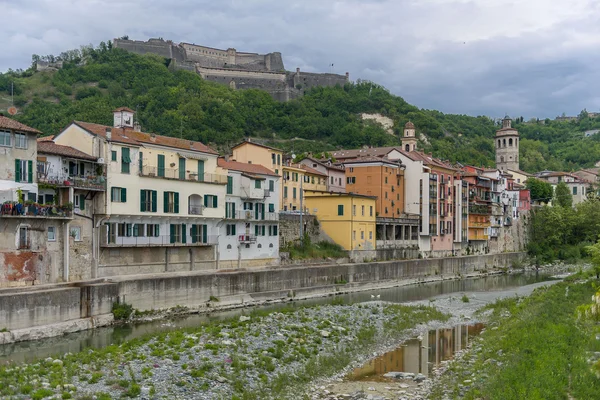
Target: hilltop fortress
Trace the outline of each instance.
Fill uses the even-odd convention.
[[[287,101],[303,96],[304,90],[319,86],[328,86],[343,85],[349,81],[349,72],[344,75],[328,73],[304,73],[298,67],[294,73],[285,70],[281,53],[277,52],[263,54],[240,52],[233,48],[223,50],[187,43],[181,43],[177,44],[170,40],[156,39],[150,39],[146,41],[140,41],[121,39],[113,39],[113,46],[139,54],[153,53],[170,59],[172,68],[189,70],[200,74],[204,79],[226,85],[234,89],[259,89],[267,91],[275,99],[279,101]]]

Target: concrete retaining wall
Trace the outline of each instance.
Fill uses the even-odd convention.
[[[88,329],[98,320],[109,323],[111,318],[105,318],[111,311],[112,304],[117,301],[125,302],[140,310],[163,309],[179,306],[201,309],[209,309],[215,306],[234,306],[254,304],[283,298],[324,295],[338,291],[353,291],[364,290],[374,286],[382,287],[395,285],[399,282],[409,282],[458,277],[475,274],[479,271],[491,271],[495,268],[509,267],[525,258],[525,253],[505,253],[501,254],[446,258],[316,266],[304,266],[244,271],[204,273],[196,272],[162,274],[149,276],[124,277],[111,282],[82,284],[77,287],[64,285],[47,289],[7,290],[0,296],[0,330],[5,328],[12,332],[5,333],[1,339],[6,342],[39,338],[44,332],[43,326],[50,327],[46,336],[55,336],[77,328]],[[30,329],[36,333],[33,338],[24,331]],[[72,324],[77,320],[90,320],[81,324]]]

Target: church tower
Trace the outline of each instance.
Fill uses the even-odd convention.
[[[417,143],[417,139],[415,133],[415,127],[413,123],[409,121],[405,125],[404,130],[404,134],[402,140],[402,146],[404,150],[408,152],[416,150]]]
[[[496,155],[496,167],[502,171],[510,170],[519,171],[519,134],[517,130],[511,127],[512,120],[507,115],[502,122],[502,128],[497,131],[495,139]]]

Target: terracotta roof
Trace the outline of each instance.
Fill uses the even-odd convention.
[[[97,158],[89,155],[74,148],[69,146],[60,145],[55,143],[51,141],[42,141],[38,140],[37,147],[37,153],[60,155],[60,156],[78,159],[97,161]]]
[[[135,111],[127,107],[120,107],[116,109],[112,112],[117,112],[124,111],[128,112],[135,113]]]
[[[305,170],[307,172],[314,175],[326,176],[327,178],[327,174],[325,174],[319,171],[307,166],[302,164],[303,165],[299,165],[300,168]]]
[[[410,121],[408,121],[405,125],[405,129],[415,129],[415,125]]]
[[[331,153],[332,157],[333,157],[339,160],[342,159],[356,158],[366,156],[383,157],[390,153],[391,151],[395,150],[403,152],[401,148],[394,146],[384,147],[367,148],[344,150],[339,150]]]
[[[245,144],[250,144],[265,148],[276,151],[281,152],[283,152],[283,150],[265,145],[255,142],[248,140],[244,140],[244,141],[237,144],[232,147],[232,149],[239,147]]]
[[[364,157],[360,157],[344,161],[343,162],[343,163],[348,165],[362,163],[378,162],[387,164],[391,164],[397,166],[402,163],[399,162],[401,161],[393,161],[386,158],[380,157],[370,156],[366,156]]]
[[[43,133],[36,129],[23,124],[17,121],[4,116],[0,114],[0,128],[8,129],[25,132],[37,134],[41,134]]]
[[[453,166],[452,165],[441,160],[433,157],[422,152],[417,151],[413,151],[409,153],[409,154],[421,160],[426,165],[457,171],[458,169]]]
[[[51,136],[46,136],[38,138],[37,139],[38,144],[40,142],[47,141],[51,141],[53,140],[55,136],[53,135],[49,135]]]
[[[322,197],[319,195],[311,195],[308,193],[316,193],[327,194],[327,197],[353,197],[373,199],[377,199],[377,196],[372,196],[360,194],[353,192],[331,192],[323,191],[319,190],[305,189],[304,197]]]
[[[322,166],[328,169],[331,169],[340,171],[344,171],[344,168],[332,164],[330,165],[328,164],[328,160],[318,160],[312,157],[306,157],[301,160],[301,161],[305,160],[309,160]]]
[[[251,174],[255,174],[273,176],[280,176],[263,166],[258,164],[253,164],[243,163],[235,161],[227,161],[223,158],[219,157],[217,161],[217,165],[222,168]]]
[[[213,154],[218,154],[217,152],[200,142],[184,139],[166,136],[149,134],[149,133],[135,131],[131,128],[118,128],[97,124],[78,121],[74,121],[74,123],[92,134],[106,138],[106,131],[109,127],[111,131],[111,141],[141,146],[143,143],[160,145],[183,150],[198,151]]]

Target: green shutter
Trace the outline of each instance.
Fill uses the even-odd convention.
[[[121,202],[124,203],[127,201],[127,193],[126,188],[121,188]]]
[[[68,170],[69,172],[69,176],[73,176],[76,174],[74,173],[76,164],[74,162],[70,161]]]
[[[85,200],[86,196],[84,194],[80,194],[80,210],[85,210]]]
[[[179,213],[179,194],[180,193],[176,192],[174,194],[174,211],[175,213]]]
[[[130,165],[131,161],[130,156],[130,149],[125,147],[121,149],[122,158],[121,156],[121,172],[124,173],[129,173],[130,171]]]
[[[186,159],[184,158],[179,158],[179,179],[181,180],[185,180],[186,172]]]
[[[269,212],[275,212],[274,205],[275,204],[271,203],[269,205]]]
[[[207,237],[207,225],[202,225],[202,241],[203,243],[207,243],[208,242]]]
[[[143,152],[139,152],[139,172],[142,173],[143,169]]]
[[[261,203],[261,209],[262,215],[262,219],[265,220],[265,204],[263,203]]]
[[[293,191],[293,199],[296,199],[297,195],[297,190],[294,186]]]
[[[175,226],[174,224],[170,224],[170,242],[171,244],[175,243]]]
[[[157,191],[152,191],[152,212],[157,212]]]
[[[258,232],[259,226],[257,225],[255,225],[255,236],[258,236]]]
[[[169,200],[169,192],[166,192],[166,190],[163,194],[163,199],[164,203],[163,208],[164,213],[168,213],[169,211],[168,198]]]
[[[278,226],[276,225],[274,226],[273,227],[273,236],[277,236],[278,234]]]
[[[135,237],[139,237],[139,224],[134,224],[133,227],[133,236]]]
[[[208,195],[204,195],[204,207],[208,207]]]
[[[231,234],[234,236],[236,235],[236,225],[234,224],[233,223],[232,228]]]
[[[338,205],[338,216],[343,216],[344,212],[344,206],[342,205]]]
[[[160,177],[164,177],[165,175],[165,156],[160,154],[158,156],[158,166],[157,175]]]
[[[126,223],[126,235],[127,237],[131,237],[132,235],[132,224],[128,223],[127,225]]]
[[[113,150],[112,152],[111,150],[111,161],[117,161],[117,152]]]
[[[192,225],[191,230],[192,239],[192,243],[197,243],[197,225],[193,224],[195,225]]]
[[[273,192],[274,190],[274,182],[275,181],[271,180],[269,182],[269,191]]]
[[[159,237],[160,235],[160,226],[159,224],[155,224],[155,237]]]
[[[232,215],[231,217],[235,219],[236,217],[236,210],[235,206],[236,207],[235,203],[232,203],[232,207],[231,209]]]
[[[21,164],[19,159],[15,159],[15,182],[20,182],[21,170]]]
[[[149,211],[147,210],[146,209],[146,191],[142,189],[141,191],[140,189],[140,211],[142,212]]]
[[[232,194],[233,192],[233,178],[229,176],[227,178],[227,194]]]
[[[204,161],[202,160],[198,160],[198,181],[204,182]]]
[[[181,224],[181,242],[185,244],[186,242],[187,244],[187,239],[186,224]]]
[[[259,218],[259,214],[260,210],[259,205],[258,203],[255,208],[255,219],[258,220]]]
[[[255,187],[256,189],[260,189],[261,187],[261,181],[257,179],[256,181],[255,179]]]
[[[266,236],[265,235],[266,228],[265,225],[262,225],[262,236]]]
[[[217,208],[218,206],[218,198],[215,194],[213,197],[213,208]]]

